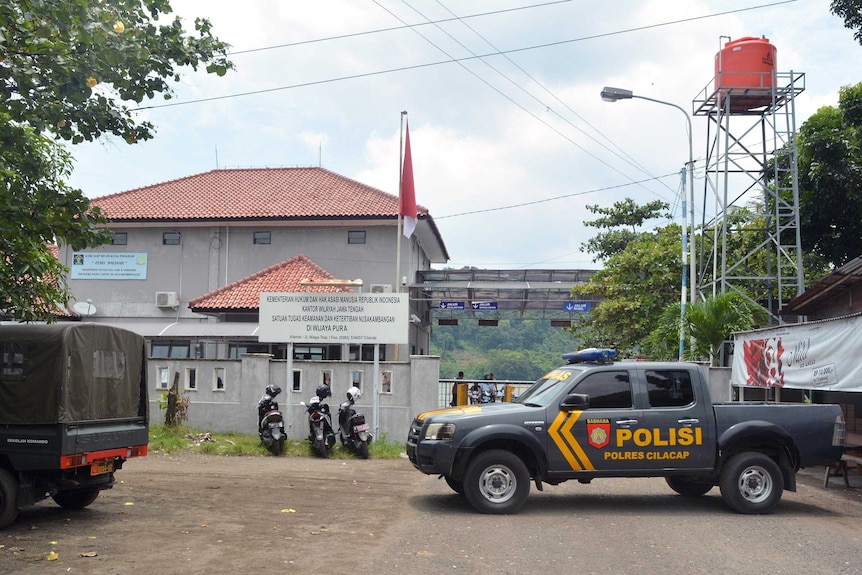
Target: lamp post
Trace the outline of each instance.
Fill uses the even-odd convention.
[[[695,247],[694,202],[694,186],[692,132],[692,125],[689,113],[681,107],[673,103],[648,97],[635,95],[632,91],[628,90],[610,87],[604,87],[600,94],[603,101],[614,102],[625,99],[641,99],[673,107],[682,112],[686,117],[689,149],[689,158],[686,168],[688,172],[691,222],[689,249],[689,260],[690,299],[694,303],[696,295],[696,270]],[[679,357],[681,361],[685,345],[684,330],[684,320],[686,308],[687,277],[683,270],[682,277],[680,327]],[[686,195],[683,191],[682,200],[683,225],[682,238],[682,260],[684,266],[686,257],[686,236],[688,225],[686,219]]]

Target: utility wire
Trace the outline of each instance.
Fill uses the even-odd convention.
[[[517,48],[485,54],[398,67],[375,71],[289,85],[198,99],[157,104],[133,108],[128,111],[149,110],[242,97],[349,80],[430,67],[447,64],[461,62],[503,54],[509,54],[563,45],[578,42],[678,24],[712,18],[737,13],[776,6],[794,2],[799,0],[783,0],[778,2],[682,19],[627,29],[526,47]]]
[[[573,0],[556,0],[556,1],[541,3],[494,11],[474,14],[461,17],[457,17],[425,22],[413,25],[406,25],[378,29],[314,39],[256,48],[230,52],[228,55],[232,56],[310,44],[375,34],[402,30],[416,26],[434,25],[459,20],[476,18],[542,7],[571,2]]]
[[[462,60],[457,60],[441,47],[413,27],[410,27],[413,31],[438,50],[457,63],[463,69],[481,82],[536,120],[551,130],[583,152],[611,170],[632,181],[632,178],[617,168],[588,150],[571,138],[502,91],[487,81],[465,65]],[[377,0],[373,0],[377,5],[398,20],[404,22],[401,18],[383,5]],[[450,35],[449,36],[472,54],[476,54]],[[424,18],[423,14],[411,6],[404,0],[402,1]],[[548,107],[528,92],[526,93],[548,109]],[[480,61],[484,63],[496,71],[493,67],[486,63],[482,57],[478,57]],[[515,83],[516,86],[526,91]]]
[[[647,179],[583,191],[571,193],[533,201],[490,208],[470,211],[434,217],[435,221],[451,218],[477,214],[491,212],[495,212],[539,204],[574,197],[623,188],[632,185],[639,185],[643,183],[672,176],[678,176],[680,172],[674,172],[667,174]]]
[[[541,82],[507,55],[501,53],[498,47],[474,28],[460,18],[439,0],[436,0],[438,4],[458,20],[463,25],[486,43],[551,97],[616,148],[619,152],[612,149],[585,131],[551,107],[547,105],[525,88],[497,68],[488,63],[483,57],[481,61],[561,120],[621,160],[631,165],[650,177],[656,176],[617,146],[598,129],[591,124],[563,101]],[[651,190],[645,190],[663,199],[661,195]],[[472,53],[467,47],[450,35],[460,45]],[[661,182],[669,191],[673,191],[670,187]],[[415,10],[406,0],[401,0]]]

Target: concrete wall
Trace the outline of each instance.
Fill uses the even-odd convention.
[[[156,423],[164,423],[164,412],[158,408],[158,399],[165,385],[169,388],[178,372],[180,389],[190,400],[188,425],[206,430],[223,432],[228,431],[250,434],[257,433],[257,404],[267,385],[276,384],[284,390],[277,399],[284,412],[290,438],[299,440],[307,438],[306,410],[298,403],[312,397],[325,372],[331,374],[332,398],[327,399],[336,425],[338,405],[346,399],[346,391],[351,385],[353,373],[360,373],[363,394],[355,409],[364,412],[377,437],[386,436],[389,441],[404,442],[413,417],[418,413],[438,407],[439,356],[410,356],[409,361],[379,363],[380,372],[391,373],[390,391],[373,393],[374,362],[293,361],[293,372],[298,374],[299,390],[293,390],[293,377],[288,381],[286,360],[273,360],[269,354],[244,354],[240,360],[149,359],[149,380],[154,382],[150,392],[151,420]],[[195,373],[195,389],[188,389],[190,370]],[[375,396],[377,401],[378,421],[374,419]],[[168,374],[167,383],[162,383],[162,371]],[[216,378],[217,374],[223,376],[220,389]]]

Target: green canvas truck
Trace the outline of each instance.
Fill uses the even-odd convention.
[[[13,522],[21,509],[49,497],[63,508],[80,509],[92,504],[101,490],[113,487],[115,473],[128,458],[146,455],[148,446],[148,389],[146,381],[146,351],[144,339],[133,332],[99,324],[70,322],[47,325],[0,325],[0,529]]]

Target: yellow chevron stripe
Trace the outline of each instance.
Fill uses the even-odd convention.
[[[582,463],[585,470],[594,470],[595,468],[582,448],[571,432],[572,428],[583,412],[573,412],[572,415],[566,423],[562,430],[562,435],[568,442],[574,451],[576,456]]]
[[[550,436],[558,448],[569,464],[572,469],[577,470],[583,470],[583,469],[567,445],[565,440],[560,434],[560,428],[569,416],[567,412],[560,412],[551,425],[548,430]],[[572,412],[571,420],[576,421],[582,412]]]

